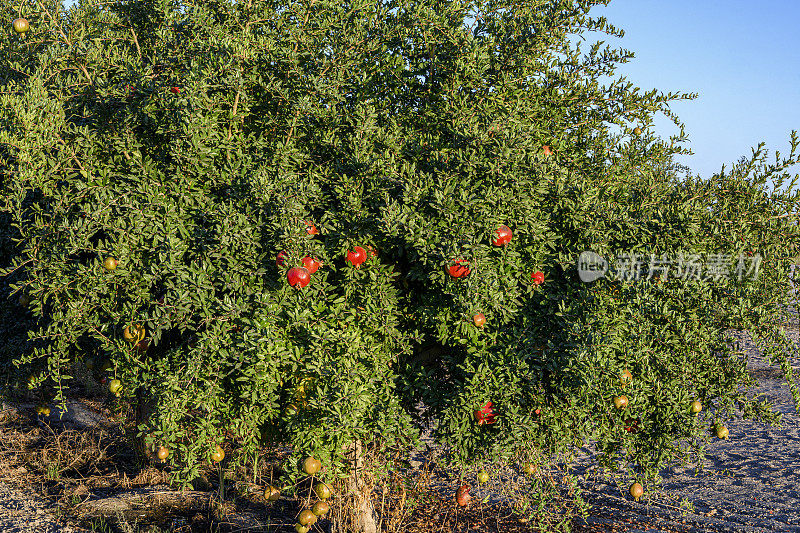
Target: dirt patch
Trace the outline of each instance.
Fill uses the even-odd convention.
[[[79,531],[65,523],[66,521],[55,516],[53,512],[52,503],[35,495],[29,490],[23,491],[15,490],[0,481],[0,531],[7,533],[49,533],[53,532],[70,533]]]
[[[730,431],[730,440],[715,440],[707,450],[702,470],[676,465],[663,473],[662,494],[657,498],[645,499],[640,503],[632,502],[620,485],[599,473],[591,463],[592,454],[588,450],[581,462],[589,495],[588,499],[598,513],[604,512],[636,520],[648,518],[664,525],[679,524],[691,531],[749,532],[800,531],[800,420],[788,387],[779,369],[771,368],[746,332],[733,332],[744,351],[750,373],[759,381],[753,392],[764,395],[783,416],[781,427],[772,427],[741,419],[731,421],[727,426]],[[797,322],[787,327],[787,336],[798,344]]]

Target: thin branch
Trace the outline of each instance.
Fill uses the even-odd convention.
[[[236,93],[232,111],[231,121],[229,124],[228,129],[227,140],[230,141],[232,133],[232,124],[235,117],[237,113],[238,105],[241,92],[241,88],[239,88]]]
[[[72,43],[62,30],[60,25],[57,25],[58,32],[63,38],[66,44],[71,47]],[[51,21],[56,22],[56,20],[49,11],[42,3],[37,1],[38,6],[50,17]]]
[[[140,60],[142,56],[140,47],[138,41],[137,37],[133,28],[129,28],[132,34],[134,43],[136,47],[139,58]]]

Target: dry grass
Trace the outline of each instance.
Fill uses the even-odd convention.
[[[88,492],[88,489],[114,487],[123,489],[167,482],[166,474],[141,463],[131,451],[121,431],[110,431],[106,429],[89,429],[83,430],[59,428],[36,419],[34,414],[22,411],[2,420],[0,446],[0,480],[14,486],[24,486],[35,483],[45,487],[47,496],[57,496],[74,493],[80,494]]]

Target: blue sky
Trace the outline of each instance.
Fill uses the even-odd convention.
[[[657,89],[663,92],[678,91],[699,93],[697,100],[672,103],[671,108],[684,123],[690,142],[686,145],[696,154],[677,159],[702,177],[707,178],[719,171],[724,162],[727,169],[742,156],[751,156],[751,149],[764,141],[772,159],[775,149],[786,155],[790,150],[790,134],[793,129],[800,131],[800,36],[797,32],[797,24],[800,19],[800,0],[724,0],[612,0],[608,6],[597,6],[590,13],[595,16],[605,16],[615,26],[626,31],[622,39],[602,37],[610,46],[625,48],[637,54],[634,59],[618,68],[617,73],[643,89]],[[665,138],[679,131],[668,119],[662,117],[655,125],[655,132]],[[602,38],[598,33],[592,41]]]
[[[800,0],[612,0],[608,6],[596,6],[591,15],[607,17],[611,23],[626,31],[624,38],[618,39],[599,34],[587,34],[590,43],[600,39],[615,47],[623,47],[637,54],[631,62],[619,66],[617,72],[644,90],[655,88],[663,92],[677,91],[699,93],[697,100],[673,103],[671,108],[685,124],[690,141],[686,146],[696,154],[679,158],[680,162],[692,169],[692,173],[707,178],[720,170],[724,162],[728,168],[764,140],[771,155],[776,149],[788,154],[790,131],[800,129],[800,40],[796,28],[800,15]],[[659,117],[655,125],[656,134],[666,138],[678,131],[667,118]],[[74,2],[66,0],[67,7]]]

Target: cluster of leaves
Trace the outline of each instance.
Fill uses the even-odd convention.
[[[767,164],[763,151],[707,181],[682,178],[673,158],[685,136],[667,104],[694,95],[643,93],[621,79],[605,87],[597,82],[630,53],[596,46],[585,52],[567,38],[586,29],[621,34],[605,20],[587,16],[595,1],[522,2],[358,1],[349,3],[205,2],[133,0],[109,4],[82,1],[66,13],[56,1],[24,5],[31,31],[0,36],[0,216],[10,218],[19,240],[6,272],[11,290],[31,298],[32,346],[15,360],[20,374],[43,372],[34,385],[50,384],[59,402],[76,363],[91,357],[109,358],[123,386],[121,399],[157,406],[141,425],[149,441],[167,446],[178,480],[190,480],[219,443],[236,447],[242,459],[267,442],[292,445],[291,463],[312,452],[324,464],[323,479],[349,475],[348,451],[359,441],[378,454],[409,450],[419,429],[430,422],[457,464],[565,452],[591,439],[612,463],[624,457],[641,478],[653,477],[666,462],[682,454],[698,458],[708,437],[708,418],[725,419],[736,411],[761,420],[776,420],[768,405],[740,390],[750,383],[744,364],[722,337],[727,328],[749,329],[792,382],[786,339],[776,324],[787,305],[787,267],[797,254],[796,195],[766,192],[765,184],[796,162],[796,137],[789,157]],[[738,279],[580,282],[576,259],[586,249],[602,254],[759,253],[763,259],[758,277]],[[316,257],[323,264],[303,289],[288,286],[286,271]],[[656,112],[671,117],[682,133],[666,142],[649,132]],[[625,368],[633,374],[625,412],[613,408]],[[477,425],[472,414],[490,399],[498,412],[496,424]],[[355,245],[377,252],[358,268],[344,260]],[[133,323],[145,326],[144,344],[127,342],[122,331]],[[513,240],[502,248],[491,244],[500,224],[513,228]],[[470,275],[454,280],[446,269],[459,259],[469,266]],[[707,407],[699,418],[688,412],[694,398]],[[471,320],[478,311],[488,320],[482,329]],[[113,271],[103,267],[108,256],[120,261]],[[629,419],[637,419],[638,432],[624,430]],[[546,276],[541,286],[530,277],[537,270]],[[295,467],[286,482],[300,479]]]

